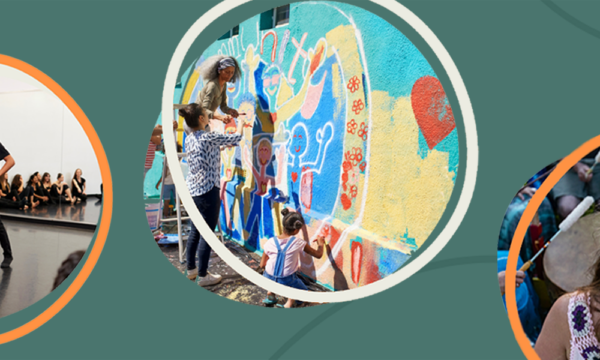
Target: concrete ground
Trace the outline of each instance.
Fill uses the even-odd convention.
[[[243,276],[238,274],[221,259],[214,254],[209,263],[209,272],[223,276],[222,282],[213,286],[205,287],[205,289],[226,298],[248,304],[260,306],[266,306],[261,302],[265,299],[267,291],[246,280]],[[260,262],[260,256],[254,253],[248,251],[243,247],[232,241],[225,240],[225,245],[237,258],[241,260],[252,269],[257,270]],[[179,261],[178,244],[172,245],[158,245],[169,261],[185,276],[186,267],[186,263],[181,264]],[[311,291],[315,291],[324,292],[329,290],[305,277],[300,277]],[[282,305],[286,302],[285,298],[278,296],[278,305]],[[164,228],[164,233],[175,233],[174,229]],[[319,304],[309,304],[305,303],[296,307],[314,306]],[[184,240],[188,237],[184,236]]]

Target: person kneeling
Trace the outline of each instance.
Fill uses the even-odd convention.
[[[322,258],[324,251],[325,239],[321,236],[317,238],[318,247],[317,251],[309,245],[308,242],[296,236],[305,225],[302,214],[285,209],[281,212],[284,217],[282,222],[283,226],[283,234],[270,239],[265,243],[263,255],[261,259],[260,267],[265,269],[263,276],[280,284],[302,290],[308,290],[306,286],[300,279],[296,273],[300,264],[300,253],[303,251],[316,258]],[[267,298],[262,302],[268,305],[272,305],[278,302],[273,292],[267,292]],[[286,308],[290,308],[294,306],[295,300],[289,298],[284,306]]]

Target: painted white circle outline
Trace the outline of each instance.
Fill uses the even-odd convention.
[[[447,51],[439,40],[423,21],[402,5],[392,0],[370,0],[394,13],[415,29],[420,34],[437,56],[448,75],[457,97],[462,114],[465,128],[467,153],[464,184],[458,203],[448,223],[432,244],[410,263],[396,272],[378,281],[355,289],[332,292],[314,292],[296,289],[279,284],[264,277],[250,268],[229,251],[218,239],[214,233],[208,226],[199,212],[189,192],[180,167],[174,167],[171,171],[174,183],[187,212],[202,235],[214,251],[234,270],[256,285],[282,296],[304,301],[327,303],[355,300],[378,293],[398,284],[411,276],[423,267],[441,251],[451,238],[461,223],[470,204],[475,187],[478,163],[478,146],[475,119],[468,93],[458,70]],[[175,50],[167,71],[163,92],[162,105],[162,121],[164,129],[171,127],[174,119],[173,102],[175,88],[179,71],[187,52],[200,33],[211,23],[229,11],[251,0],[226,0],[216,5],[198,19],[185,34]],[[167,161],[177,163],[175,140],[170,135],[164,138]]]

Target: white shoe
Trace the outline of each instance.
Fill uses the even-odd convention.
[[[198,268],[196,268],[192,270],[187,270],[187,276],[189,280],[195,281],[198,275]]]
[[[207,286],[214,285],[218,283],[222,280],[222,277],[219,275],[208,273],[207,274],[207,275],[203,277],[199,277],[198,284],[198,285],[203,286]]]

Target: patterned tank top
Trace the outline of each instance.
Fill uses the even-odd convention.
[[[600,360],[600,350],[599,343],[597,338],[592,320],[592,315],[590,309],[590,299],[588,294],[579,292],[571,297],[569,301],[568,314],[569,327],[571,334],[570,348],[571,348],[569,360]]]

